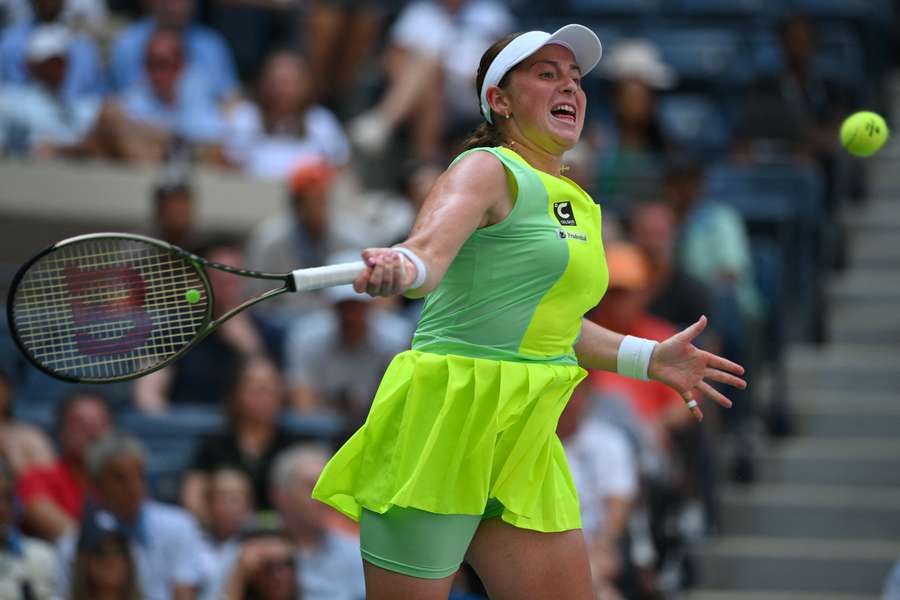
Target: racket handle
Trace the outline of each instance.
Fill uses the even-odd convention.
[[[298,269],[291,272],[294,281],[295,291],[308,291],[352,283],[365,269],[365,265],[363,261],[310,268]]]

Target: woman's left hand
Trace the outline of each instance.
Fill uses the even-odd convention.
[[[746,389],[746,381],[739,377],[745,372],[742,366],[716,355],[697,348],[692,342],[706,328],[707,320],[703,315],[696,323],[657,345],[652,354],[648,370],[651,379],[659,381],[676,390],[687,403],[697,398],[697,391],[726,408],[731,406],[732,402],[709,384],[706,380],[722,383],[741,389]],[[697,420],[702,422],[703,414],[698,405],[690,408]]]

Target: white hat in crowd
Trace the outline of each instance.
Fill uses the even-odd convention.
[[[26,55],[28,62],[41,62],[56,57],[65,57],[68,52],[71,36],[66,26],[58,23],[37,26],[27,42]]]
[[[610,50],[609,55],[604,62],[604,71],[613,80],[632,79],[638,79],[650,87],[657,89],[669,89],[675,85],[677,76],[673,69],[663,62],[656,47],[648,42],[638,39],[627,39],[618,43]]]

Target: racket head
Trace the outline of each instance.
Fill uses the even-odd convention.
[[[159,369],[181,356],[206,334],[213,315],[214,296],[201,259],[170,244],[139,235],[116,233],[99,233],[73,237],[54,244],[23,265],[14,277],[8,293],[7,316],[14,341],[32,364],[53,377],[72,382],[101,383],[133,379]]]

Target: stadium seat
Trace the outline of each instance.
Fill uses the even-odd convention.
[[[336,415],[305,415],[301,416],[291,412],[284,412],[280,419],[280,425],[298,437],[323,441],[331,441],[341,431],[343,424],[341,418]]]
[[[817,18],[842,20],[849,19],[865,22],[872,25],[879,25],[884,28],[890,27],[893,9],[891,0],[791,0],[782,4],[787,11],[795,11],[810,15]]]
[[[722,17],[737,18],[755,18],[765,16],[768,12],[768,3],[764,0],[666,0],[664,7],[667,13],[676,16]]]
[[[730,138],[730,127],[722,111],[714,100],[708,96],[697,94],[671,94],[662,97],[659,102],[658,113],[662,127],[667,137],[678,145],[700,153],[706,156],[712,156],[726,148]]]
[[[780,219],[787,218],[786,234],[779,225],[772,229],[773,238],[781,245],[786,271],[789,275],[786,298],[794,310],[804,307],[797,315],[805,315],[805,326],[812,327],[811,317],[819,308],[818,283],[823,275],[822,270],[826,264],[824,243],[828,234],[827,212],[824,208],[822,182],[816,167],[785,162],[760,166],[747,166],[727,164],[717,165],[707,173],[706,195],[727,203],[739,209],[751,225],[768,220],[777,223]],[[801,328],[804,334],[812,332]]]
[[[816,62],[825,75],[850,87],[862,86],[866,84],[864,51],[857,31],[845,24],[828,24],[821,27],[819,33],[819,55]]]
[[[675,69],[681,80],[680,85],[701,84],[704,88],[713,87],[726,87],[743,81],[746,74],[742,67],[750,61],[743,51],[741,35],[728,28],[682,27],[651,27],[644,31],[644,36],[658,47],[664,61]]]
[[[646,16],[658,13],[662,6],[662,0],[570,0],[570,8],[573,15],[577,17],[585,17],[607,15],[638,17]]]
[[[198,438],[221,429],[224,424],[224,416],[220,407],[190,406],[192,407],[175,407],[169,413],[161,415],[148,415],[132,412],[126,413],[120,416],[118,421],[121,428],[139,437],[149,446],[156,447],[173,444],[177,444],[181,441],[193,443]]]

